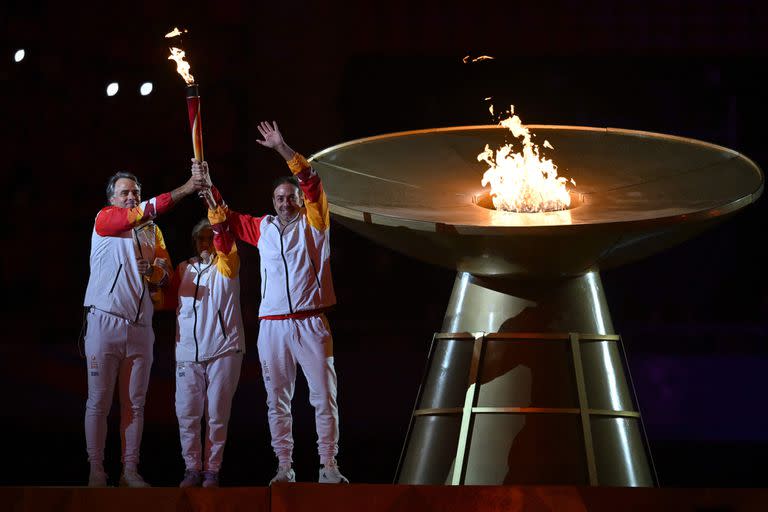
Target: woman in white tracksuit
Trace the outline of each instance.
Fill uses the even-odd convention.
[[[197,224],[192,233],[198,255],[180,264],[174,276],[174,286],[177,291],[176,378],[175,406],[179,423],[181,447],[186,469],[181,487],[216,487],[222,461],[232,400],[238,384],[244,351],[244,335],[240,303],[239,260],[236,244],[227,224],[224,210],[220,207],[208,211],[208,219]],[[207,425],[207,442],[204,449],[201,439],[201,421],[204,417]]]

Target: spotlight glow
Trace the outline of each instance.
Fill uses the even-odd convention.
[[[146,82],[141,85],[140,89],[140,93],[142,96],[146,96],[150,94],[152,92],[153,88],[153,84],[150,82]]]
[[[116,95],[119,89],[119,84],[116,82],[111,82],[107,87],[106,92],[107,96],[112,96]]]
[[[22,61],[25,57],[25,51],[24,49],[20,49],[15,52],[14,57],[14,62],[18,62]]]

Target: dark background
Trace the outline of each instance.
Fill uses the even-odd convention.
[[[174,70],[163,35],[176,25],[190,30],[183,43],[201,91],[205,151],[214,179],[233,207],[256,215],[270,212],[269,183],[286,170],[277,156],[254,143],[260,119],[277,120],[288,143],[307,156],[345,140],[392,131],[490,122],[485,97],[493,96],[498,110],[513,103],[524,123],[612,126],[692,137],[740,151],[765,169],[768,153],[764,138],[768,9],[759,1],[543,2],[474,2],[404,1],[341,3],[288,1],[255,3],[223,0],[206,5],[145,2],[88,4],[13,2],[1,6],[2,165],[6,213],[0,217],[3,306],[0,310],[3,456],[0,483],[18,485],[82,485],[88,478],[82,423],[87,384],[77,347],[93,219],[104,202],[104,183],[113,172],[124,169],[140,175],[145,198],[173,189],[186,179],[191,151],[182,80]],[[764,461],[768,455],[768,372],[766,272],[761,244],[766,225],[766,204],[761,199],[715,229],[666,252],[602,274],[614,324],[624,340],[660,484],[671,487],[764,487],[768,482]],[[353,482],[392,482],[432,334],[439,329],[455,275],[378,246],[333,223],[332,262],[339,305],[329,316],[334,331],[341,425],[340,464]],[[257,331],[258,252],[241,244],[243,301],[248,349],[233,410],[222,478],[223,485],[265,485],[277,464],[269,446],[265,400],[255,346]],[[141,471],[152,485],[177,485],[183,471],[173,404],[173,315],[157,313],[154,363],[146,409]],[[302,378],[294,400],[297,479],[316,479],[315,425]],[[189,232],[204,211],[190,199],[159,220],[175,264],[190,255]],[[112,407],[106,466],[113,478],[119,474],[117,409]],[[464,66],[462,56],[493,55],[495,60]],[[148,98],[138,95],[138,86],[149,79],[156,88]],[[118,96],[106,97],[105,88],[111,80],[121,83]],[[17,65],[11,58],[17,48],[25,48],[28,56]]]

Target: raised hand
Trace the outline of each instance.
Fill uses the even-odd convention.
[[[287,145],[284,140],[275,121],[273,121],[271,126],[268,121],[262,121],[257,127],[264,138],[263,140],[256,139],[256,142],[263,146],[276,150],[286,161],[290,161],[295,154],[294,150]]]
[[[210,180],[207,174],[207,164],[204,162],[200,162],[192,158],[192,166],[191,175],[187,183],[192,188],[192,192],[200,192],[210,187]]]
[[[193,179],[197,180],[202,183],[205,189],[210,189],[212,186],[208,165],[206,161],[200,161],[193,158],[192,161],[191,171]]]
[[[275,121],[273,121],[271,126],[268,121],[262,121],[257,127],[263,138],[263,140],[256,139],[256,142],[263,146],[274,149],[277,149],[285,144],[284,140]]]
[[[184,184],[170,192],[172,200],[174,203],[193,193],[206,189],[206,184],[204,179],[199,175],[192,174]]]
[[[191,169],[192,179],[203,185],[198,191],[198,196],[205,200],[209,208],[214,208],[216,204],[211,191],[212,185],[210,177],[208,165],[206,161],[202,161],[192,158],[192,162]]]

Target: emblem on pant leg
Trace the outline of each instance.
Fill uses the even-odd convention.
[[[99,376],[99,370],[98,372],[99,366],[98,361],[97,361],[95,356],[91,356],[91,359],[89,365],[90,372],[90,376]]]
[[[185,375],[185,368],[184,363],[177,363],[177,373],[178,377],[184,377]]]
[[[263,367],[262,371],[264,380],[266,382],[270,382],[271,380],[269,373],[269,367],[267,362],[262,362]]]

